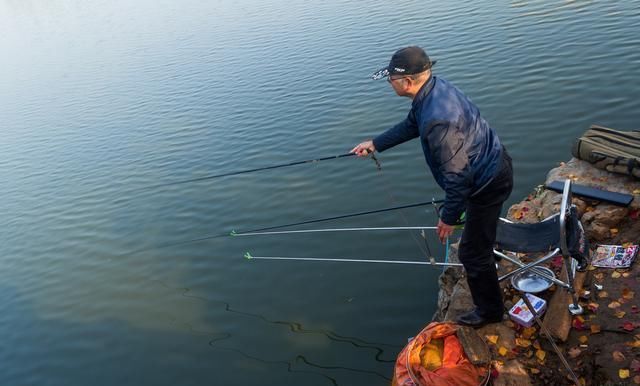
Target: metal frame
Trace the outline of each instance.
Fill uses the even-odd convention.
[[[528,264],[523,263],[517,259],[513,258],[502,252],[494,249],[492,253],[515,264],[519,267],[500,277],[499,282],[511,276],[527,270],[532,270],[537,274],[568,290],[572,297],[572,303],[568,307],[571,314],[576,315],[582,314],[583,309],[578,303],[578,297],[575,291],[574,284],[574,280],[576,265],[570,254],[567,243],[567,219],[570,213],[572,196],[571,191],[571,180],[567,179],[564,184],[559,216],[560,240],[560,247],[551,251],[541,258]],[[567,270],[567,283],[540,271],[535,266],[539,265],[559,255],[563,256],[563,263]]]

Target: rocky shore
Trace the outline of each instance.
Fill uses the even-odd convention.
[[[629,385],[640,384],[640,315],[634,295],[640,281],[640,264],[636,262],[628,269],[597,268],[590,265],[586,272],[582,273],[577,287],[584,313],[579,316],[571,316],[560,293],[565,291],[554,286],[537,295],[547,301],[549,308],[543,319],[550,324],[557,345],[582,385]],[[634,195],[634,199],[627,208],[574,196],[573,200],[589,240],[592,254],[598,244],[638,244],[640,240],[640,181],[624,175],[613,174],[593,167],[588,163],[574,158],[549,171],[545,184],[555,180],[571,179],[577,184]],[[536,324],[530,328],[524,328],[513,322],[506,316],[504,322],[489,325],[477,330],[491,350],[494,370],[491,378],[494,385],[574,385],[554,348]],[[451,267],[444,271],[439,280],[440,288],[437,309],[433,321],[449,321],[473,306],[463,271],[459,268]],[[537,222],[558,211],[561,195],[540,185],[527,198],[509,208],[507,217],[514,222],[532,223]],[[511,287],[508,279],[502,282],[505,302],[505,313],[522,295]],[[455,243],[450,254],[452,261],[457,261]],[[547,265],[561,275],[557,262]],[[510,269],[507,262],[501,261],[499,270]]]

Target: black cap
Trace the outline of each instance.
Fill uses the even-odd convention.
[[[389,65],[379,70],[372,75],[372,79],[376,80],[393,75],[411,75],[421,73],[431,68],[436,62],[430,60],[426,53],[422,48],[415,46],[409,46],[401,49],[395,52],[390,61]]]

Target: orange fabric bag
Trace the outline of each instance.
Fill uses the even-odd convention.
[[[394,374],[394,386],[479,386],[487,377],[487,368],[477,368],[471,363],[466,356],[463,348],[456,335],[457,325],[453,323],[441,323],[433,322],[426,327],[413,339],[404,348],[397,357]],[[442,365],[432,371],[422,365],[426,355],[434,357],[433,349],[434,345],[428,345],[431,340],[443,339],[444,343],[441,355]]]

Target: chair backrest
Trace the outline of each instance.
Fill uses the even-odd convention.
[[[571,207],[571,181],[566,179],[565,183],[560,208],[560,212],[540,222],[531,224],[519,223],[514,223],[501,218],[498,223],[496,238],[495,249],[526,253],[539,252],[547,251],[553,248],[561,248],[563,253],[569,255],[570,250],[567,238],[569,234],[567,230],[568,224],[577,221],[577,215],[575,209]]]

